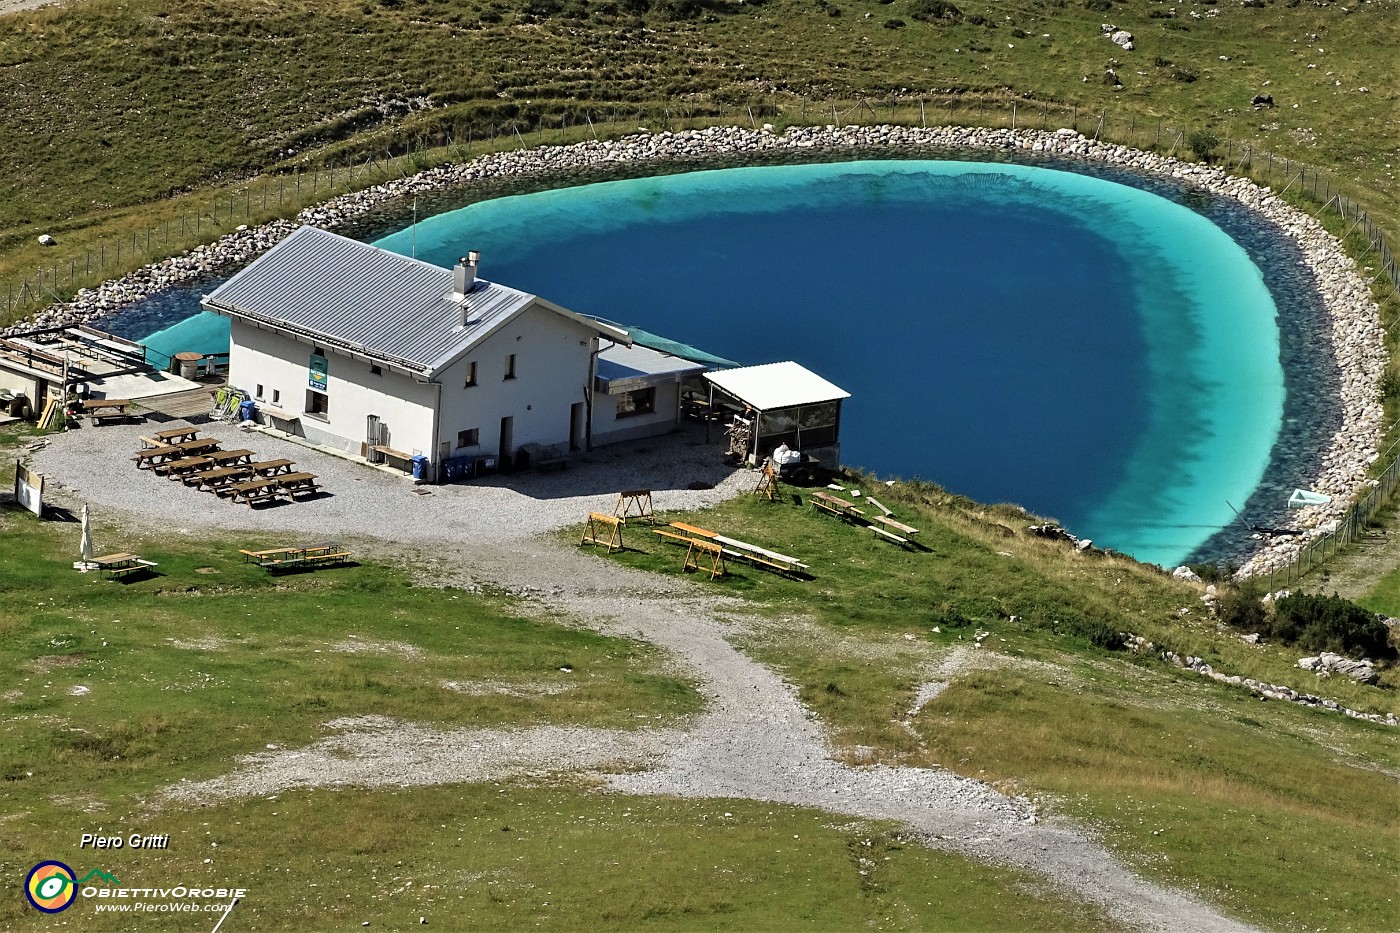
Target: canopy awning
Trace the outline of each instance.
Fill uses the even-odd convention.
[[[733,397],[759,411],[770,411],[849,398],[849,393],[795,362],[788,361],[705,373],[704,378]]]

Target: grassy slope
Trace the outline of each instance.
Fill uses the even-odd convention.
[[[1199,607],[1200,591],[1128,560],[1086,555],[1024,534],[1029,518],[1008,507],[984,508],[922,486],[901,485],[881,491],[880,499],[918,528],[929,552],[905,552],[803,506],[744,499],[689,519],[699,524],[800,557],[813,565],[815,580],[797,583],[735,565],[732,577],[706,584],[743,593],[768,608],[776,624],[753,638],[747,648],[797,683],[803,700],[834,730],[836,743],[852,759],[941,765],[1035,798],[1101,827],[1108,843],[1148,874],[1201,891],[1210,899],[1270,928],[1384,930],[1394,922],[1393,878],[1400,865],[1394,777],[1400,770],[1400,745],[1394,730],[1258,699],[1153,661],[1095,649],[1083,638],[1097,623],[1207,658],[1216,668],[1320,693],[1357,708],[1400,710],[1393,690],[1318,679],[1291,666],[1296,654],[1246,645],[1215,628]],[[991,632],[985,644],[1014,662],[962,676],[905,728],[901,724],[919,686],[950,648],[971,646],[975,631]],[[680,549],[656,544],[643,531],[627,539],[634,549],[616,559],[666,573],[680,572]]]
[[[38,263],[76,258],[80,267],[100,228],[110,249],[121,225],[148,226],[171,215],[149,201],[274,167],[286,168],[330,145],[343,157],[402,150],[403,139],[435,139],[538,125],[541,117],[643,107],[651,112],[744,114],[746,104],[782,106],[786,118],[799,119],[809,100],[927,96],[934,118],[987,119],[978,99],[994,110],[1020,96],[1020,123],[1061,125],[1070,114],[1044,116],[1024,95],[1078,106],[1086,130],[1107,110],[1106,134],[1148,146],[1159,142],[1158,125],[1211,126],[1236,152],[1245,141],[1333,170],[1397,238],[1400,212],[1393,182],[1400,157],[1400,113],[1391,73],[1400,51],[1400,5],[1394,0],[1359,3],[1346,13],[1331,5],[1200,6],[1201,20],[1154,0],[1125,0],[1102,12],[1057,0],[962,5],[986,23],[929,24],[912,19],[912,0],[862,0],[825,6],[797,0],[740,5],[714,1],[711,21],[673,22],[654,11],[638,18],[609,2],[575,0],[547,16],[555,0],[307,2],[271,7],[242,0],[174,4],[164,0],[92,1],[0,19],[0,119],[9,137],[0,158],[0,276],[29,273]],[[1123,53],[1099,35],[1104,21],[1135,33],[1138,50]],[[33,242],[39,232],[63,233],[67,250],[41,251]],[[1266,84],[1280,108],[1255,113],[1247,103]],[[1116,91],[1100,79],[1113,59],[1125,87]],[[902,18],[906,29],[882,28],[890,18]],[[189,207],[209,210],[207,196]],[[911,103],[900,118],[918,118]]]
[[[548,920],[567,929],[851,929],[1111,929],[1097,911],[1037,888],[1031,877],[908,845],[886,830],[789,808],[740,801],[685,803],[591,796],[585,787],[464,786],[451,788],[304,791],[188,809],[151,807],[156,791],[169,783],[226,773],[236,757],[274,745],[295,748],[325,734],[324,723],[339,716],[377,714],[442,726],[561,724],[652,727],[699,709],[689,684],[653,670],[660,654],[649,646],[521,616],[508,599],[408,586],[401,573],[371,564],[274,579],[238,558],[237,547],[266,542],[179,540],[141,550],[159,563],[162,576],[125,585],[68,570],[78,528],[4,507],[0,520],[0,877],[18,880],[40,859],[59,858],[81,872],[104,867],[130,887],[198,883],[248,888],[232,929],[329,930],[373,919],[378,927],[403,928],[425,915],[440,929],[517,929]],[[442,688],[442,680],[557,683],[566,664],[576,688],[547,697],[469,696]],[[79,850],[81,834],[171,833],[169,852]],[[0,928],[48,929],[54,925],[15,897],[0,898]],[[81,904],[62,916],[83,929],[131,929],[131,917],[100,915]],[[189,929],[188,915],[149,914],[140,923],[155,929]],[[337,649],[353,637],[392,651],[352,653]],[[99,527],[99,541],[123,541],[120,529]]]

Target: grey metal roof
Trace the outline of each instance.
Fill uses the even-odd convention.
[[[636,344],[632,347],[613,345],[601,351],[598,357],[596,371],[597,377],[605,382],[652,377],[673,377],[678,374],[703,372],[706,365]]]
[[[448,297],[452,289],[452,271],[310,226],[303,226],[203,299],[208,308],[308,338],[324,337],[326,343],[430,375],[466,351],[471,345],[537,300],[533,295],[480,279],[466,298],[466,326],[462,306]]]

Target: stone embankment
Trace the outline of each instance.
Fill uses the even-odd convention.
[[[1298,692],[1285,685],[1272,684],[1251,678],[1225,674],[1216,670],[1202,658],[1188,655],[1183,656],[1169,650],[1162,649],[1143,637],[1129,633],[1122,633],[1125,648],[1140,653],[1153,654],[1176,667],[1195,672],[1218,682],[1242,687],[1264,699],[1278,700],[1335,712],[1357,719],[1393,726],[1400,725],[1400,721],[1394,713],[1381,714],[1365,713],[1340,705],[1336,701],[1311,694]]]
[[[780,136],[766,126],[761,130],[728,127],[634,135],[621,139],[484,155],[468,163],[448,165],[342,196],[303,210],[293,222],[277,221],[255,228],[242,227],[214,242],[79,293],[72,302],[52,306],[35,317],[29,327],[94,321],[149,294],[243,264],[279,241],[299,223],[332,228],[405,196],[499,178],[563,175],[628,163],[692,161],[766,153],[870,150],[873,157],[882,151],[966,150],[1005,157],[1078,161],[1201,189],[1237,201],[1296,241],[1305,266],[1331,317],[1331,351],[1340,374],[1338,397],[1330,401],[1340,409],[1340,425],[1321,453],[1311,488],[1333,497],[1329,504],[1302,509],[1287,518],[1301,535],[1260,540],[1256,552],[1242,565],[1241,575],[1264,573],[1287,565],[1308,542],[1335,529],[1354,497],[1369,487],[1368,468],[1377,458],[1383,420],[1378,388],[1387,362],[1379,311],[1354,262],[1315,219],[1283,202],[1272,190],[1216,168],[1092,140],[1072,130],[1044,131],[954,127],[914,128],[894,126],[792,127]]]

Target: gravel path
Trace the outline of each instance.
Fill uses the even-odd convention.
[[[846,765],[833,759],[821,727],[801,705],[792,686],[733,647],[732,639],[766,623],[745,616],[742,601],[710,594],[690,582],[635,572],[537,535],[579,522],[586,508],[611,508],[617,489],[651,485],[662,508],[700,506],[749,487],[748,473],[727,471],[685,435],[604,452],[560,475],[502,478],[480,485],[433,488],[430,496],[415,496],[408,481],[267,436],[221,425],[206,431],[231,446],[248,446],[264,457],[287,456],[321,476],[334,495],[289,506],[253,510],[189,490],[126,463],[146,427],[87,429],[55,437],[33,456],[34,465],[73,494],[89,499],[104,520],[149,533],[169,532],[166,515],[178,514],[182,533],[238,529],[301,535],[305,532],[363,537],[366,550],[409,563],[428,580],[468,587],[490,587],[522,595],[543,611],[562,613],[610,634],[639,637],[667,649],[678,671],[696,680],[707,709],[683,729],[628,731],[555,727],[437,730],[376,716],[328,722],[333,734],[303,749],[273,749],[241,759],[236,769],[213,780],[173,784],[164,799],[181,804],[325,785],[403,786],[497,779],[555,771],[593,772],[614,792],[643,795],[749,799],[815,807],[838,814],[903,822],[931,846],[1041,873],[1057,886],[1098,904],[1124,925],[1141,930],[1243,931],[1252,929],[1226,918],[1191,895],[1149,883],[1129,872],[1084,829],[1057,819],[1041,821],[1031,803],[942,769]],[[930,674],[940,686],[982,660],[954,651]],[[697,478],[719,488],[694,492],[683,488]],[[927,703],[941,687],[931,685],[918,694]]]

